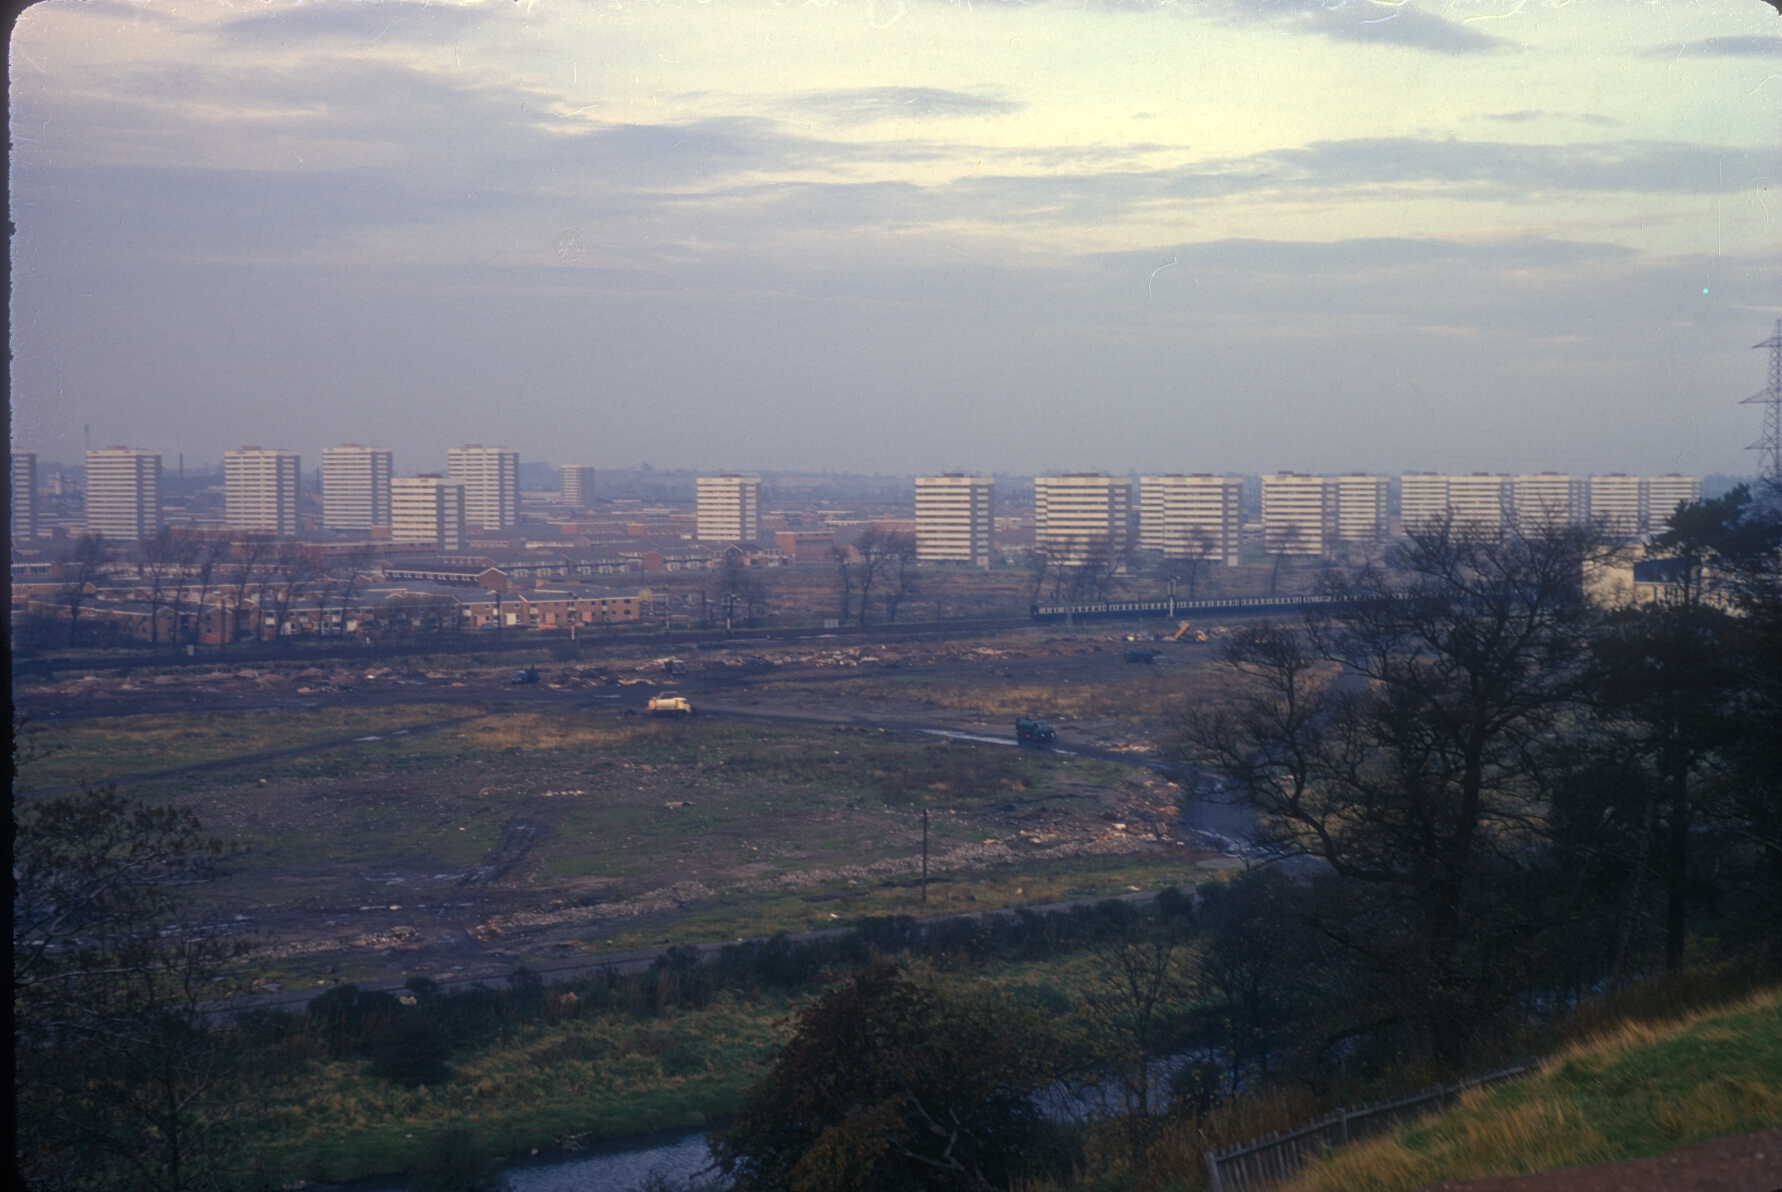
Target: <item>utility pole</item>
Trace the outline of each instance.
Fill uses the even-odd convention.
[[[1767,387],[1739,403],[1765,405],[1763,434],[1748,449],[1759,451],[1759,478],[1782,484],[1782,318],[1778,318],[1772,336],[1752,347],[1770,349]]]
[[[923,906],[926,907],[927,903],[929,834],[929,814],[927,809],[923,807],[922,814],[923,835],[922,840],[922,892],[921,897]]]

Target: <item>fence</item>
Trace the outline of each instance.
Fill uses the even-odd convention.
[[[1205,1158],[1212,1192],[1252,1192],[1291,1178],[1329,1148],[1381,1132],[1430,1108],[1445,1107],[1462,1091],[1508,1079],[1533,1071],[1533,1062],[1513,1065],[1453,1083],[1434,1087],[1400,1098],[1361,1107],[1345,1108],[1294,1129],[1218,1151],[1207,1152]]]
[[[1176,599],[1049,605],[1032,604],[1029,614],[1034,621],[1065,619],[1070,617],[1087,618],[1140,617],[1160,615],[1171,617],[1190,612],[1281,611],[1296,610],[1305,606],[1341,603],[1342,597],[1311,595],[1271,597],[1242,597],[1200,600],[1184,600]]]

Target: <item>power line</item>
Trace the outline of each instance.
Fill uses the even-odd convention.
[[[1757,404],[1766,406],[1763,433],[1759,439],[1747,448],[1759,452],[1759,475],[1762,479],[1782,483],[1782,318],[1778,318],[1771,337],[1752,347],[1770,349],[1770,357],[1767,388],[1743,400],[1740,404]]]

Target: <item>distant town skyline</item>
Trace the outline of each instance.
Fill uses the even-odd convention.
[[[1440,2],[964,6],[917,0],[815,6],[499,3],[50,3],[25,11],[12,38],[13,447],[69,463],[113,443],[213,465],[244,443],[298,452],[311,470],[325,448],[352,441],[392,448],[398,473],[437,471],[465,440],[512,446],[521,460],[696,472],[1015,473],[1505,472],[1751,474],[1764,355],[1751,349],[1782,311],[1775,178],[1782,176],[1782,23],[1758,0],[1632,6]]]

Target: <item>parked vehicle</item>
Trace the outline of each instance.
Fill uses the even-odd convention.
[[[1147,648],[1129,648],[1125,650],[1124,657],[1125,663],[1153,665],[1160,651]]]
[[[540,680],[536,667],[527,667],[514,671],[510,682],[514,685],[522,685],[535,684]]]
[[[664,673],[675,675],[683,675],[688,671],[684,661],[677,659],[668,659],[663,661],[662,666]]]
[[[1016,732],[1018,743],[1042,748],[1048,747],[1054,742],[1056,734],[1054,728],[1049,722],[1024,718],[1019,718],[1015,723]]]
[[[672,693],[663,693],[649,699],[648,710],[651,715],[680,717],[695,715],[695,709],[689,700],[684,696]]]

